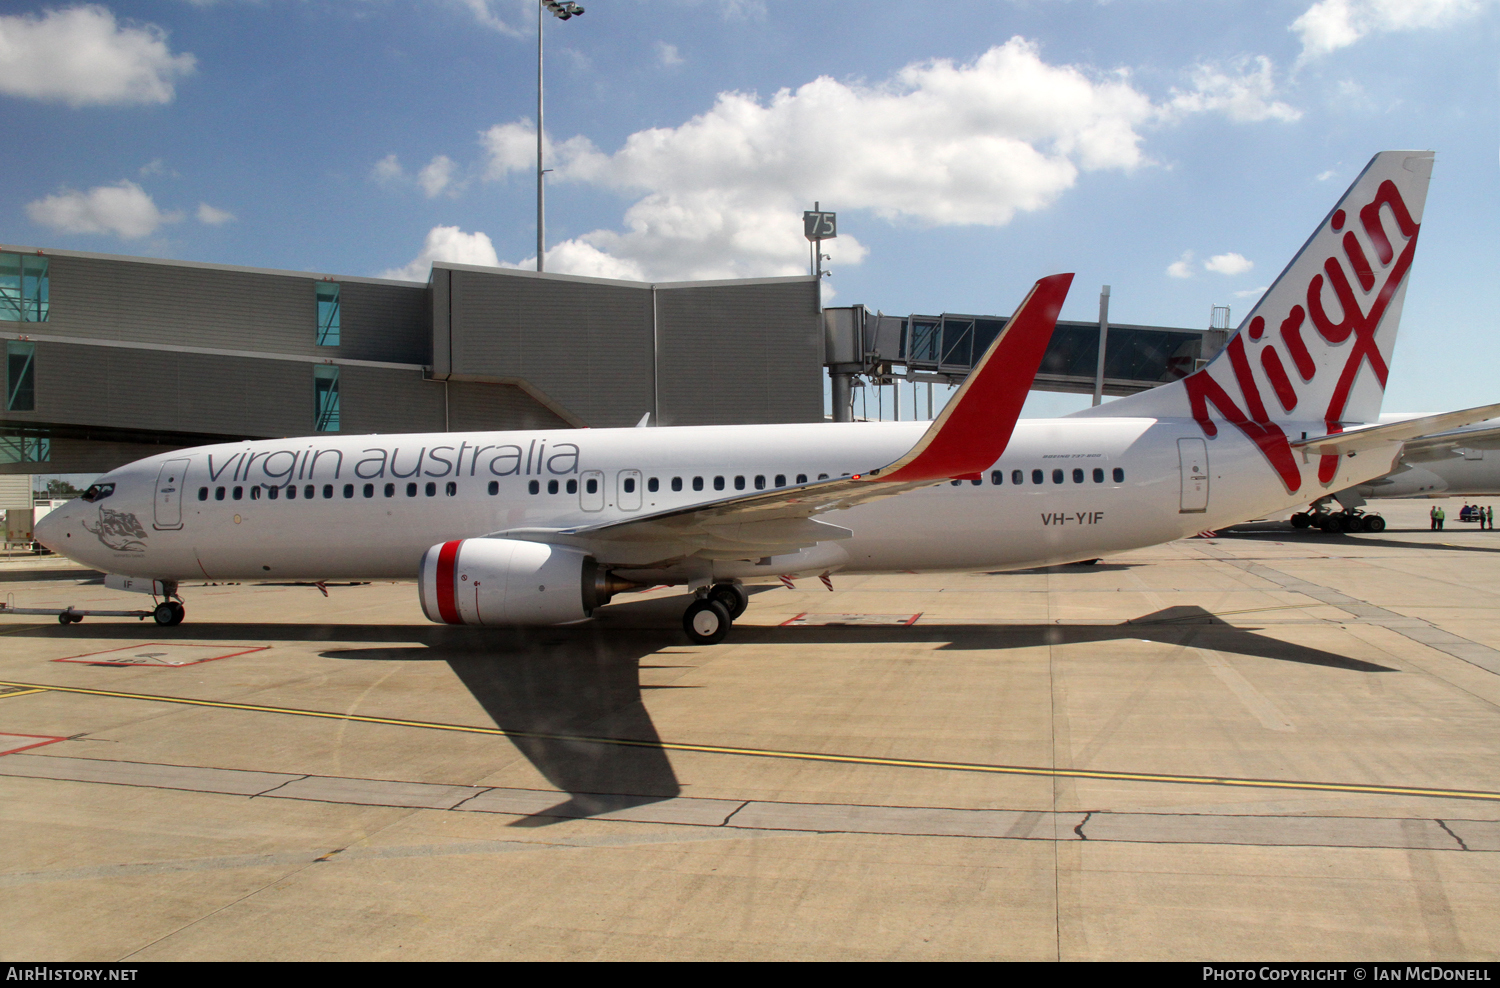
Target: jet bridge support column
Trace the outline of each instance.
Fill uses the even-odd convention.
[[[849,307],[829,308],[823,309],[825,364],[828,368],[831,384],[832,420],[836,422],[852,422],[852,385],[854,376],[863,370],[864,306]]]

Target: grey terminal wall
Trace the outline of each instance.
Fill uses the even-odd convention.
[[[430,284],[48,250],[49,310],[46,322],[0,322],[0,338],[33,342],[35,398],[32,410],[0,409],[0,437],[46,438],[46,461],[0,462],[0,473],[98,473],[151,453],[222,440],[308,435],[315,433],[314,374],[319,364],[338,367],[341,433],[628,426],[648,411],[659,425],[822,420],[822,346],[817,286],[813,278],[658,285],[438,264]],[[341,322],[338,346],[318,345],[316,285],[332,281],[339,285]],[[38,248],[1,246],[0,250],[34,254]]]

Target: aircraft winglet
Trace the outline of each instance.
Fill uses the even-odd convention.
[[[1074,275],[1068,272],[1039,279],[977,365],[913,449],[886,467],[868,472],[862,479],[890,483],[978,478],[982,471],[999,459],[1009,441],[1052,334]]]

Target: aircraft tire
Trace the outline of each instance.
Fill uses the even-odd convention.
[[[1311,526],[1312,520],[1308,513],[1304,512],[1299,512],[1293,514],[1290,518],[1290,523],[1295,529],[1304,530]]]
[[[1320,522],[1320,528],[1326,533],[1332,534],[1341,531],[1339,515],[1329,514],[1323,517]]]
[[[688,637],[694,644],[705,645],[718,644],[724,640],[732,624],[729,614],[722,604],[712,599],[697,599],[686,609],[683,619],[683,627]]]
[[[725,609],[731,621],[736,620],[743,615],[748,606],[749,600],[749,594],[741,584],[722,583],[714,586],[710,592],[710,599],[719,602]]]
[[[1373,533],[1383,532],[1386,527],[1386,523],[1383,517],[1378,515],[1372,515],[1366,517],[1366,531]]]
[[[180,623],[181,617],[173,602],[162,602],[153,610],[153,619],[160,626],[170,626]]]

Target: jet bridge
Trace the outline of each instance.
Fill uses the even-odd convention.
[[[851,422],[853,388],[894,384],[898,381],[955,385],[961,383],[1008,321],[1008,317],[959,314],[893,316],[856,306],[824,309],[825,362],[832,381],[834,420]],[[1206,330],[1059,320],[1032,389],[1061,392],[1121,396],[1137,393],[1184,377],[1216,355],[1229,339],[1227,308],[1218,307],[1211,320],[1214,326]],[[1100,383],[1099,347],[1102,327],[1106,342]]]

